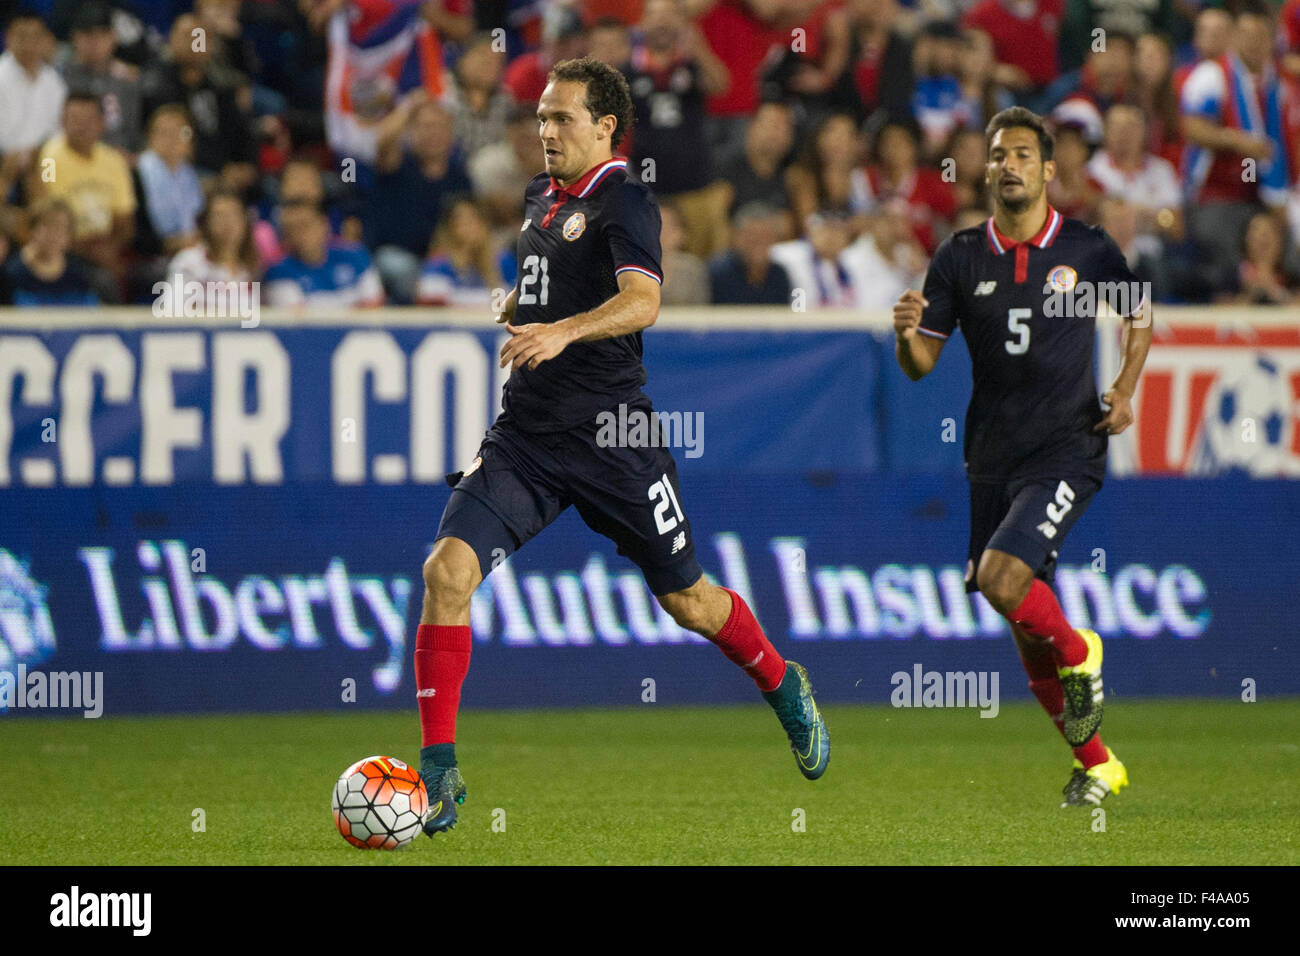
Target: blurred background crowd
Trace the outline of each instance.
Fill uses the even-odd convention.
[[[512,286],[525,183],[543,168],[534,107],[554,62],[587,54],[619,68],[630,83],[638,121],[620,151],[657,196],[663,213],[664,304],[793,304],[797,313],[824,307],[884,308],[922,278],[930,254],[950,231],[980,224],[991,211],[983,179],[985,122],[999,109],[1019,103],[1051,117],[1058,171],[1048,198],[1062,213],[1105,227],[1160,302],[1292,302],[1300,268],[1300,0],[909,0],[492,0],[88,0],[0,0],[0,305],[149,303],[160,280],[259,280],[263,305],[489,305],[492,290]]]

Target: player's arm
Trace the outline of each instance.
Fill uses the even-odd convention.
[[[1105,417],[1094,427],[1094,431],[1106,431],[1110,434],[1121,434],[1134,420],[1131,401],[1147,356],[1152,338],[1152,315],[1150,302],[1145,302],[1137,312],[1124,320],[1124,325],[1121,366],[1113,382],[1103,395],[1102,400],[1109,408]]]
[[[507,323],[505,327],[513,337],[502,347],[500,367],[510,364],[512,370],[521,366],[531,368],[559,354],[571,343],[618,337],[639,331],[653,324],[658,315],[660,299],[659,282],[647,275],[629,269],[618,274],[617,279],[620,291],[596,308],[553,323],[534,323],[520,327]]]
[[[916,381],[923,377],[933,369],[947,339],[925,335],[919,331],[923,311],[930,303],[918,290],[907,290],[895,305],[893,312],[895,335],[895,354],[900,367],[911,380]]]

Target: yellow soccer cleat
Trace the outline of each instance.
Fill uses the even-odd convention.
[[[1058,673],[1064,696],[1063,728],[1066,741],[1072,748],[1084,745],[1100,727],[1103,714],[1103,695],[1101,671],[1103,652],[1101,638],[1095,631],[1075,629],[1088,648],[1087,658],[1079,665],[1058,668]]]
[[[1107,760],[1085,770],[1079,760],[1074,759],[1072,776],[1063,791],[1064,798],[1061,807],[1099,805],[1105,797],[1129,785],[1127,769],[1107,746]]]

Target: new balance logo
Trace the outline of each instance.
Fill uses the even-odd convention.
[[[997,284],[996,280],[988,280],[979,282],[973,294],[976,296],[984,296],[991,295],[994,291]]]
[[[670,553],[675,554],[684,548],[686,544],[685,532],[683,531],[674,536],[672,548]]]
[[[521,229],[521,233],[527,230],[531,223],[531,218],[526,218],[523,222]]]
[[[422,689],[417,692],[417,698],[431,698],[436,696],[436,689],[432,688]]]

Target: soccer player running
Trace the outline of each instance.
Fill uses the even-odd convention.
[[[1109,434],[1121,434],[1133,421],[1131,401],[1151,340],[1150,307],[1115,242],[1099,228],[1060,216],[1046,201],[1045,184],[1054,177],[1053,140],[1039,116],[1019,106],[998,112],[987,125],[987,181],[995,202],[994,215],[982,225],[955,232],[937,248],[921,292],[907,290],[894,307],[897,361],[910,379],[918,380],[933,369],[946,340],[959,324],[972,360],[973,392],[966,416],[964,454],[970,489],[971,517],[967,589],[978,590],[1009,622],[1031,689],[1072,749],[1075,759],[1062,806],[1094,805],[1129,782],[1126,769],[1098,734],[1103,712],[1101,637],[1070,625],[1050,587],[1061,543],[1102,485]],[[1119,373],[1099,401],[1093,367],[1096,304],[1102,298],[1125,320],[1123,358]]]
[[[421,769],[431,805],[423,826],[429,835],[452,828],[466,791],[454,749],[457,710],[471,651],[470,600],[475,588],[501,559],[519,549],[573,504],[588,527],[612,540],[642,571],[650,590],[676,623],[707,638],[752,678],[781,721],[805,778],[822,776],[829,758],[829,739],[804,668],[779,656],[739,594],[707,582],[696,557],[673,458],[665,447],[613,447],[598,438],[597,417],[624,404],[649,416],[654,412],[643,391],[642,330],[655,322],[660,304],[660,214],[652,192],[629,174],[625,158],[613,155],[633,120],[628,83],[617,70],[590,58],[560,62],[550,73],[537,110],[546,169],[528,183],[518,251],[520,277],[496,318],[512,336],[500,351],[500,367],[510,366],[501,414],[489,430],[472,465],[457,475],[430,555],[424,563],[424,600],[414,659],[422,737]]]

